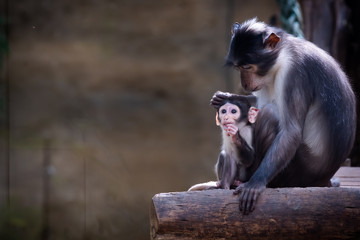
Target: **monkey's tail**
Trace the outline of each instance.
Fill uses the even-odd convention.
[[[215,189],[219,188],[219,183],[216,181],[210,181],[205,183],[201,183],[191,186],[193,187],[190,187],[188,191],[200,191],[204,190]]]
[[[340,187],[340,183],[341,185],[340,180],[340,179],[336,177],[334,177],[330,179],[331,188],[332,187]]]

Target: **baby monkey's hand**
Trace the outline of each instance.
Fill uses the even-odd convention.
[[[234,141],[238,131],[239,131],[238,127],[234,124],[226,124],[228,125],[224,126],[226,132],[228,136],[231,136],[233,140]]]

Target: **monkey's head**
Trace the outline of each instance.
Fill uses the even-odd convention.
[[[243,114],[246,112],[240,110],[240,109],[237,105],[228,102],[228,103],[225,104],[221,106],[217,113],[217,125],[221,125],[220,124],[225,126],[229,124],[235,124],[240,122],[247,117],[247,114]]]
[[[248,122],[253,123],[256,121],[256,117],[258,112],[258,109],[254,107],[251,107],[250,102],[244,97],[243,101],[237,100],[228,100],[223,102],[223,103],[217,111],[216,116],[216,124],[219,126],[225,126],[229,124],[233,124],[237,125],[242,122]]]
[[[278,56],[280,47],[278,45],[282,31],[271,27],[261,22],[257,22],[257,19],[252,19],[241,24],[235,23],[232,29],[232,37],[228,54],[226,58],[226,66],[230,66],[233,67],[240,72],[241,84],[244,89],[251,92],[259,90],[265,85],[271,83],[273,78],[270,73],[272,68],[275,64]]]

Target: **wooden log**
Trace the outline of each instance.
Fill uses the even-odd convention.
[[[150,212],[150,231],[151,239],[360,239],[360,189],[344,188],[283,188],[281,189],[267,189],[260,195],[255,210],[247,216],[240,213],[238,206],[238,197],[233,195],[233,190],[212,190],[193,192],[160,193],[153,196]]]

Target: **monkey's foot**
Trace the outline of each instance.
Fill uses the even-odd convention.
[[[242,182],[238,180],[234,180],[234,181],[232,185],[235,189],[236,188],[243,183],[244,182]]]

